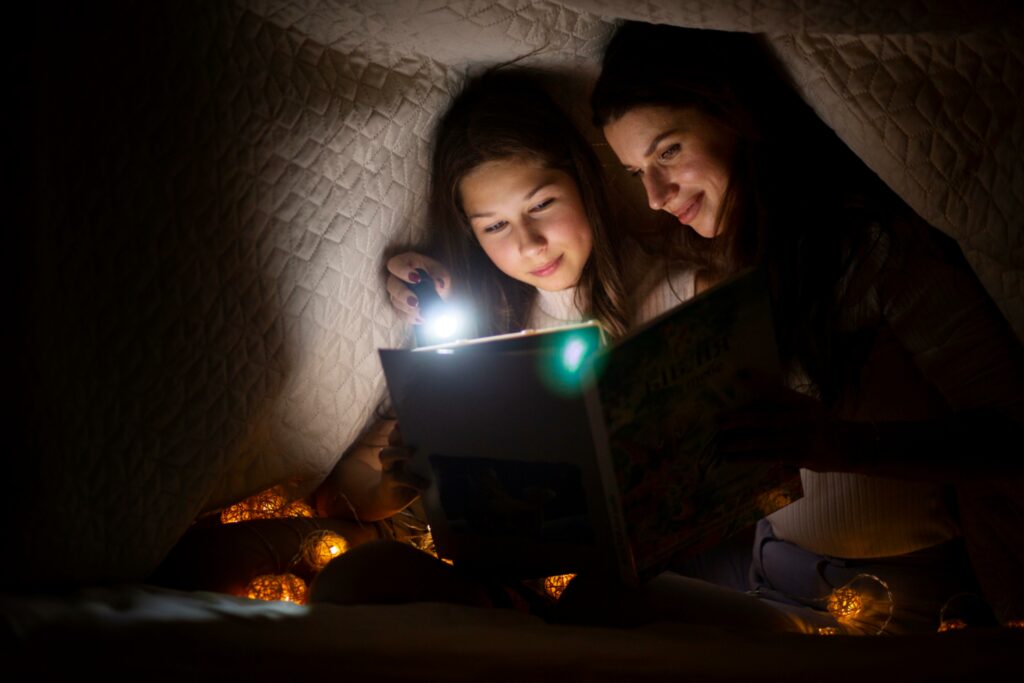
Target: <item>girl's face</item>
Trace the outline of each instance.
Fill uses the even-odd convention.
[[[458,187],[463,208],[478,242],[492,262],[504,273],[515,279],[547,291],[562,290],[577,284],[592,249],[592,231],[575,182],[566,172],[548,168],[538,161],[509,158],[486,162],[475,168],[462,179]]]
[[[693,107],[643,106],[631,109],[623,116],[604,127],[603,132],[610,146],[629,173],[640,178],[644,185],[651,209],[667,211],[704,238],[714,238],[720,231],[720,210],[729,182],[729,170],[736,147],[736,136],[712,117]]]

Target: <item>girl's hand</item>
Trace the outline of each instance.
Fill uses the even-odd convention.
[[[389,259],[386,265],[389,272],[387,288],[393,306],[406,321],[413,324],[421,324],[423,321],[420,315],[417,298],[405,283],[415,284],[420,281],[420,275],[415,271],[422,268],[434,281],[436,291],[443,300],[448,298],[452,289],[450,273],[444,266],[433,259],[415,252],[405,252]]]
[[[390,517],[411,504],[430,483],[409,470],[414,451],[403,444],[397,423],[388,436],[388,446],[382,449],[379,454],[381,468],[380,481],[377,492],[377,505],[380,518]]]
[[[787,388],[778,387],[746,406],[720,416],[717,443],[718,454],[727,462],[777,462],[796,467],[801,467],[821,472],[849,470],[844,423],[831,415],[819,401]]]

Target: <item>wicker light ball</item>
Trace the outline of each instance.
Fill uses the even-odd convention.
[[[291,573],[259,575],[251,580],[246,589],[247,598],[270,601],[279,600],[301,604],[305,604],[308,590],[305,581]]]
[[[834,590],[829,597],[827,605],[828,612],[838,619],[855,617],[861,613],[865,607],[865,600],[858,591],[848,587],[842,587]]]
[[[278,516],[287,503],[286,499],[274,489],[268,489],[228,507],[221,511],[221,522],[226,524],[257,519],[264,519]]]
[[[942,620],[938,628],[938,632],[945,632],[953,630],[959,630],[967,628],[968,624],[964,621],[959,619]]]
[[[558,575],[545,578],[544,583],[545,592],[553,599],[558,600],[564,591],[576,574],[565,574],[563,575]]]
[[[316,516],[313,509],[309,504],[302,500],[296,500],[286,505],[281,511],[279,516],[284,517],[293,517],[312,518]]]
[[[339,556],[348,550],[348,543],[345,538],[330,530],[318,530],[307,535],[303,541],[300,552],[305,562],[315,571],[319,571],[333,559]]]

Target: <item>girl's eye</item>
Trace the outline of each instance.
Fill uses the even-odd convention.
[[[531,208],[531,212],[539,211],[544,209],[551,205],[555,200],[554,198],[548,198]]]
[[[634,178],[638,178],[642,177],[643,173],[641,169],[635,169],[627,171],[629,176]]]
[[[497,232],[504,228],[507,224],[507,221],[500,221],[484,228],[482,232],[489,234]]]
[[[667,161],[671,159],[678,154],[681,148],[679,144],[677,143],[671,145],[661,152],[658,158],[663,161]]]

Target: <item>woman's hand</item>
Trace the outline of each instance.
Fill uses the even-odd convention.
[[[447,268],[433,259],[415,252],[405,252],[389,259],[386,265],[389,272],[387,288],[393,306],[406,321],[413,324],[422,324],[419,308],[419,301],[405,283],[414,284],[420,282],[420,275],[416,271],[421,268],[434,280],[436,292],[443,299],[447,299],[452,289],[451,278]]]
[[[851,464],[848,460],[845,423],[835,418],[819,401],[787,388],[777,387],[748,405],[724,414],[720,417],[717,447],[719,455],[728,462],[780,462],[786,465],[820,471],[848,471]]]

